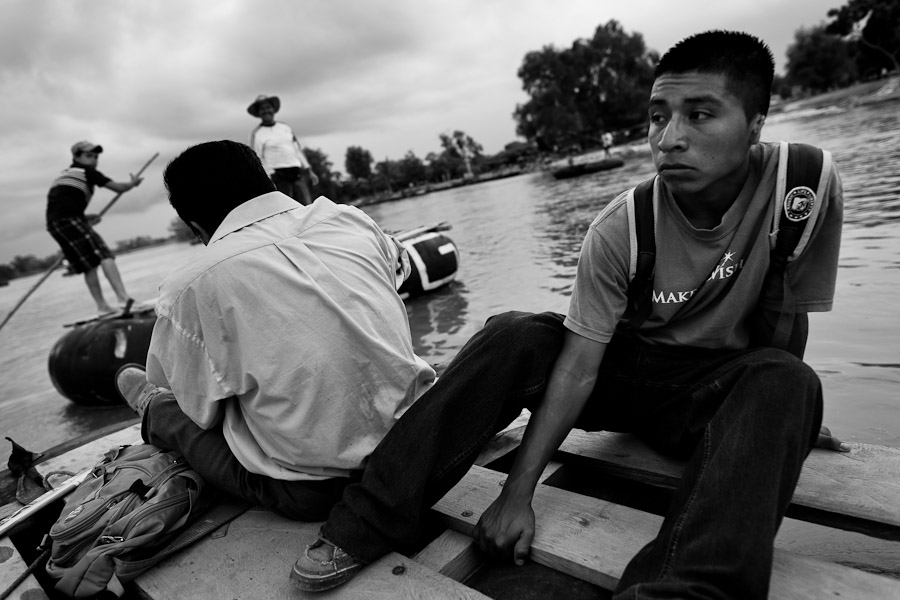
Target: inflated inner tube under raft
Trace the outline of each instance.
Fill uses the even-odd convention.
[[[52,383],[60,394],[78,405],[100,407],[116,406],[122,403],[115,386],[115,374],[122,365],[129,363],[145,364],[152,331],[156,318],[153,308],[145,305],[139,309],[95,318],[67,325],[68,330],[56,343],[50,352],[48,367]],[[410,275],[398,292],[403,299],[413,298],[440,288],[456,278],[459,262],[458,249],[452,240],[433,228],[420,228],[409,235],[399,234],[398,238],[408,250],[412,269]]]

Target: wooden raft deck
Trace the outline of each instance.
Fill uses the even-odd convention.
[[[135,584],[139,597],[152,600],[244,598],[307,598],[288,581],[288,570],[303,550],[303,544],[315,536],[320,524],[292,522],[260,509],[252,509],[208,537],[173,556],[140,577]],[[464,583],[478,568],[490,568],[468,537],[482,512],[491,504],[507,475],[502,472],[476,465],[432,510],[440,524],[448,529],[411,558],[394,553],[369,566],[348,584],[330,592],[308,596],[319,598],[488,598]],[[530,560],[606,589],[613,589],[631,556],[656,534],[663,518],[628,506],[541,484],[534,497],[537,529]],[[852,443],[850,454],[814,450],[807,461],[789,515],[837,529],[856,531],[890,540],[900,540],[900,449]],[[550,478],[560,467],[575,468],[652,485],[664,490],[676,483],[683,465],[655,454],[630,435],[586,432],[575,430],[570,434],[542,478]],[[900,580],[802,556],[783,549],[778,539],[769,598],[900,598]],[[93,463],[110,445],[138,442],[139,429],[131,427],[38,467],[43,472],[64,467],[75,472]],[[517,446],[525,427],[520,423],[497,438],[478,460],[479,465],[488,464]],[[25,567],[6,537],[0,543],[0,589]],[[32,599],[37,582],[29,577],[11,597]]]

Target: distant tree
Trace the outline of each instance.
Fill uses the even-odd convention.
[[[879,74],[882,69],[900,71],[900,0],[849,0],[844,6],[829,10],[827,14],[832,21],[825,27],[828,33],[840,35],[858,43],[860,50],[858,64],[861,73]]]
[[[536,144],[532,142],[513,141],[505,145],[503,150],[493,156],[487,157],[484,164],[486,169],[494,169],[516,165],[520,165],[534,159],[538,154],[538,149]]]
[[[336,202],[343,200],[343,191],[341,188],[340,173],[332,172],[333,165],[326,154],[320,149],[304,148],[304,152],[313,170],[316,174],[319,180],[318,184],[312,188],[314,198],[319,195],[323,195]]]
[[[372,175],[372,168],[373,158],[369,151],[357,146],[352,146],[347,148],[345,159],[345,169],[352,178],[360,180],[369,180]]]
[[[16,277],[17,274],[14,268],[7,264],[0,264],[0,281],[7,281]]]
[[[571,146],[598,145],[603,131],[623,129],[646,119],[646,99],[653,80],[653,71],[658,59],[657,53],[646,49],[642,35],[638,33],[627,34],[617,21],[611,20],[604,25],[598,26],[592,39],[577,39],[570,48],[559,51],[551,46],[527,53],[517,74],[529,99],[525,104],[518,105],[514,113],[518,134],[535,143],[544,151]]]
[[[375,175],[373,179],[373,184],[376,190],[383,190],[389,193],[393,193],[393,186],[399,178],[400,171],[398,162],[386,158],[386,159],[375,164]]]
[[[414,154],[412,150],[409,150],[402,160],[400,160],[398,165],[399,169],[398,185],[405,187],[419,184],[427,179],[427,168],[424,162]]]
[[[446,157],[451,160],[460,160],[459,166],[463,176],[468,176],[472,174],[472,166],[477,165],[482,156],[483,147],[463,131],[456,130],[450,135],[442,132],[439,136]]]
[[[191,241],[195,240],[197,236],[180,217],[175,217],[170,222],[168,228],[171,238],[178,242]]]
[[[787,78],[776,73],[773,78],[772,93],[777,95],[784,99],[791,97],[791,86]]]
[[[458,152],[452,152],[444,150],[439,153],[432,152],[427,155],[425,159],[429,170],[429,181],[439,182],[454,179],[461,178],[465,172],[465,164]]]
[[[16,255],[10,264],[13,269],[17,272],[24,275],[42,270],[44,263],[34,255]]]
[[[794,41],[787,49],[786,81],[791,84],[816,92],[824,91],[849,84],[856,80],[856,70],[850,46],[841,37],[827,33],[824,24],[808,28],[801,28],[796,31]]]
[[[428,180],[434,182],[439,182],[451,179],[453,175],[453,170],[445,151],[441,153],[431,152],[426,155],[425,160]],[[458,159],[454,158],[453,160],[458,163],[462,162]]]
[[[443,149],[452,156],[463,158],[463,151],[470,159],[482,155],[483,151],[483,146],[475,141],[472,137],[460,130],[456,130],[450,135],[442,132],[439,136]]]

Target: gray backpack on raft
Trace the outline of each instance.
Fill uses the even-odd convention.
[[[56,590],[71,598],[89,598],[107,590],[120,597],[125,589],[121,585],[132,580],[172,551],[167,545],[197,516],[209,506],[209,496],[204,482],[178,453],[164,451],[152,445],[142,444],[114,448],[107,452],[88,477],[68,497],[60,516],[49,532],[52,542],[51,555],[45,571],[57,580]],[[169,551],[160,554],[162,547]]]

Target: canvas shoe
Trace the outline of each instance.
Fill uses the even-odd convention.
[[[296,562],[290,574],[290,579],[295,586],[302,590],[309,592],[324,591],[338,586],[348,581],[363,568],[364,563],[325,539],[319,538],[315,543],[306,546],[304,554]]]
[[[145,369],[140,364],[130,363],[122,366],[118,371],[115,378],[117,390],[123,399],[138,415],[142,417],[145,409],[151,398],[158,387],[147,381]]]

